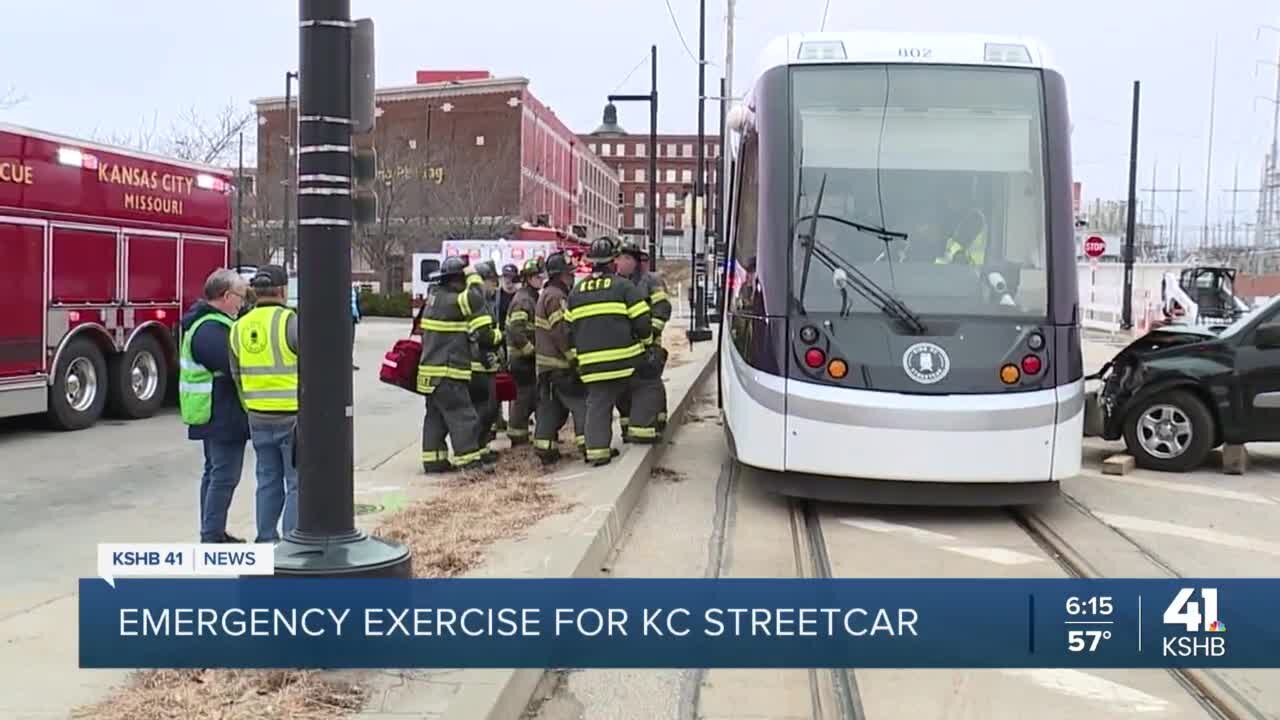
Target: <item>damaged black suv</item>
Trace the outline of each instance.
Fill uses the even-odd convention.
[[[1102,379],[1102,389],[1090,397],[1086,407],[1086,435],[1112,440],[1124,439],[1128,450],[1140,467],[1161,471],[1186,472],[1199,467],[1213,449],[1221,445],[1260,441],[1280,441],[1280,295],[1217,333],[1200,326],[1172,325],[1159,328],[1130,343],[1090,379]]]

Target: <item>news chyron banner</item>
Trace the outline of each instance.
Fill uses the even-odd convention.
[[[80,580],[80,666],[86,668],[1148,668],[1280,668],[1280,580],[870,579],[801,580],[797,579],[345,580],[183,577],[142,579],[117,577],[113,585],[98,578]],[[196,565],[226,567],[215,553],[249,553],[223,544]]]

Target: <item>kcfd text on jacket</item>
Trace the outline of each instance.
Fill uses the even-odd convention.
[[[417,387],[419,392],[430,394],[440,379],[447,378],[470,382],[472,370],[473,344],[483,345],[491,351],[500,341],[500,336],[487,309],[482,287],[469,283],[461,293],[441,284],[426,300],[427,306],[420,321],[423,345],[422,354],[418,370]]]
[[[578,372],[582,381],[587,384],[630,377],[653,339],[650,309],[646,297],[634,283],[614,273],[595,272],[577,284],[569,297],[567,316],[570,322],[571,343],[577,353]]]

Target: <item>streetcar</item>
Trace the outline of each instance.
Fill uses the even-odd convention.
[[[1083,428],[1084,383],[1079,322],[1068,104],[1064,78],[1041,45],[1031,39],[948,33],[829,32],[788,34],[770,42],[748,95],[730,111],[732,187],[727,209],[730,243],[718,362],[721,408],[730,451],[741,465],[765,472],[786,495],[875,503],[999,506],[1036,503],[1057,494],[1060,480],[1079,474]]]

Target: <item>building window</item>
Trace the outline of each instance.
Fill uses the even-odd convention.
[[[676,222],[675,213],[668,212],[665,215],[664,223],[666,228],[673,228],[676,226]]]
[[[688,169],[683,169],[681,173],[681,178],[683,183],[687,184],[693,182],[693,174],[692,170]]]
[[[635,147],[635,155],[638,157],[645,157],[647,153],[647,144],[637,144]]]
[[[666,171],[666,182],[671,183],[676,183],[676,170],[672,168],[668,168]]]
[[[683,145],[682,153],[684,157],[693,157],[693,146],[690,142]]]
[[[620,228],[625,227],[625,217],[623,212],[619,212],[617,218],[617,227]]]
[[[642,213],[636,213],[634,217],[634,222],[633,226],[641,229],[645,228],[646,222],[646,216]]]
[[[636,192],[634,197],[634,201],[635,207],[640,208],[645,207],[646,197],[645,192]]]
[[[606,143],[601,145],[601,155],[608,158],[611,154],[612,146]]]
[[[615,152],[616,156],[621,157],[625,157],[625,145],[622,143],[617,143],[615,146]]]
[[[593,154],[597,152],[597,146],[594,142],[589,144],[589,148]]]
[[[666,145],[666,153],[668,157],[677,157],[677,147],[675,143],[671,143]]]
[[[485,146],[485,135],[477,135],[475,138],[475,142],[476,146]]]
[[[666,207],[670,208],[674,208],[676,204],[675,192],[667,192],[665,197],[666,199]]]
[[[635,182],[647,182],[647,174],[645,169],[641,168],[636,168],[633,173],[633,177]]]
[[[620,181],[625,181],[625,174],[623,166],[618,166],[618,177]]]

